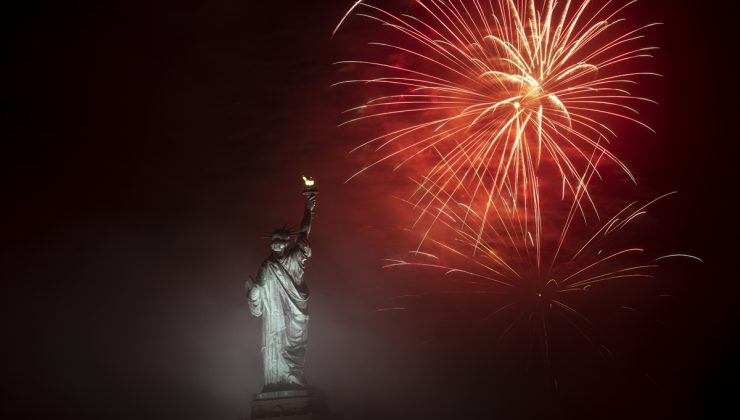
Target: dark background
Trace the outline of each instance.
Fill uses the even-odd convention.
[[[346,419],[403,418],[716,418],[723,409],[737,414],[736,276],[735,145],[736,140],[735,29],[729,23],[731,12],[705,2],[681,3],[664,0],[638,3],[630,14],[641,22],[662,21],[665,25],[649,33],[651,43],[662,47],[651,66],[665,76],[645,88],[661,105],[642,116],[658,133],[627,129],[618,152],[639,177],[641,191],[680,193],[656,208],[654,222],[640,239],[659,252],[687,252],[703,257],[704,264],[668,264],[657,287],[674,295],[668,305],[634,295],[640,315],[595,313],[595,321],[617,350],[614,360],[602,360],[578,337],[562,330],[553,353],[553,367],[545,373],[526,339],[497,344],[490,326],[479,324],[466,310],[472,300],[428,298],[404,311],[376,311],[398,305],[391,298],[436,281],[419,272],[381,270],[379,260],[395,252],[401,224],[381,173],[343,184],[361,163],[346,153],[358,142],[356,131],[336,128],[342,110],[357,103],[351,89],[328,88],[340,78],[332,61],[357,57],[351,29],[330,41],[331,30],[353,1],[256,2],[216,0],[208,1],[90,1],[3,3],[6,105],[2,157],[2,365],[0,410],[5,418],[110,418],[235,419],[247,417],[251,395],[260,390],[259,321],[248,314],[242,284],[269,252],[262,235],[284,223],[298,225],[302,210],[299,176],[306,173],[317,177],[321,190],[312,240],[315,254],[306,276],[313,293],[308,379],[326,393],[331,408]]]

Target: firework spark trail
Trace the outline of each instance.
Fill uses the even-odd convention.
[[[562,231],[553,237],[544,253],[553,255],[544,266],[535,265],[534,243],[516,227],[522,222],[516,213],[501,212],[496,220],[479,222],[485,225],[483,238],[478,238],[478,230],[461,220],[471,214],[475,218],[482,216],[462,202],[444,209],[445,216],[439,223],[453,233],[452,239],[442,240],[437,237],[451,238],[451,235],[436,235],[427,240],[424,251],[411,251],[411,258],[386,259],[385,269],[404,266],[441,270],[445,276],[456,274],[455,279],[473,287],[455,292],[462,294],[493,294],[504,296],[503,300],[482,319],[486,320],[507,313],[515,319],[504,329],[503,336],[517,323],[525,319],[535,319],[542,337],[547,337],[548,322],[553,315],[564,320],[601,353],[610,351],[596,342],[588,315],[579,309],[591,288],[610,282],[652,278],[662,259],[681,258],[702,262],[698,257],[687,254],[668,254],[652,259],[646,257],[646,251],[640,246],[616,247],[613,236],[639,219],[651,205],[675,193],[671,192],[644,203],[631,202],[588,233],[583,240],[576,237],[584,232],[572,233],[570,215],[563,215]],[[566,237],[569,247],[562,247]]]
[[[381,156],[357,172],[351,179],[382,163],[397,161],[397,168],[412,160],[431,159],[416,179],[418,187],[410,199],[418,210],[419,220],[429,217],[429,227],[438,222],[444,209],[464,199],[469,208],[485,202],[479,221],[487,220],[489,212],[500,212],[492,203],[505,203],[508,209],[526,211],[525,221],[532,215],[536,242],[541,231],[540,192],[544,162],[561,178],[563,200],[567,194],[580,198],[574,202],[580,210],[584,200],[597,210],[585,185],[585,177],[600,176],[598,165],[607,161],[616,164],[634,181],[629,169],[608,149],[609,139],[617,136],[607,122],[623,119],[650,128],[638,119],[634,103],[654,101],[630,93],[626,88],[643,76],[657,76],[649,72],[621,70],[625,65],[649,57],[654,47],[640,46],[644,30],[656,24],[624,29],[620,13],[633,2],[614,7],[609,0],[601,8],[591,7],[590,1],[545,2],[502,0],[496,2],[421,0],[414,3],[407,14],[395,14],[361,0],[353,4],[334,32],[353,14],[380,23],[393,40],[369,45],[407,58],[409,63],[402,65],[374,60],[343,61],[337,64],[364,68],[372,77],[341,81],[337,85],[358,83],[381,90],[382,94],[349,111],[358,114],[341,124],[381,122],[397,126],[357,147],[373,147]],[[477,225],[479,241],[484,234],[484,223]],[[468,224],[469,214],[461,219]]]

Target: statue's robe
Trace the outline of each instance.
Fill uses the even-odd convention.
[[[308,314],[307,307],[309,291],[303,280],[305,260],[312,255],[306,234],[301,233],[293,244],[280,255],[273,254],[264,261],[259,271],[256,284],[249,291],[249,306],[252,314],[263,318],[262,348],[265,390],[306,386],[304,375],[304,366],[307,337]]]

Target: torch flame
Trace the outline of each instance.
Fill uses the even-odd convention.
[[[307,176],[302,176],[305,186],[310,187],[310,186],[314,186],[315,182],[315,180],[311,178],[305,177]]]

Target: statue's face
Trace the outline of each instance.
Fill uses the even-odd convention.
[[[271,242],[271,249],[276,252],[280,252],[284,250],[287,247],[288,243],[287,241],[276,239]]]

